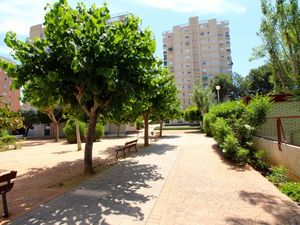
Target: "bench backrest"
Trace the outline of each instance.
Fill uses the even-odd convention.
[[[139,140],[134,140],[132,141],[127,142],[126,141],[125,146],[137,144],[137,141]]]
[[[0,194],[5,193],[11,190],[14,184],[14,183],[10,181],[15,178],[16,178],[17,172],[18,171],[12,171],[9,173],[5,174],[1,176],[0,177]]]

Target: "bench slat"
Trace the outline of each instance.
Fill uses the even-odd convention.
[[[9,173],[5,174],[1,176],[0,177],[0,183],[5,182],[9,182],[7,181],[15,178],[16,178],[17,172],[18,171],[12,171]]]
[[[5,193],[9,191],[13,188],[14,184],[15,183],[8,183],[0,186],[0,194],[1,194]]]

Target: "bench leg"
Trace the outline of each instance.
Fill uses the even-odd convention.
[[[9,216],[7,203],[6,194],[5,192],[4,194],[2,194],[3,209],[3,213],[2,217],[4,218],[8,218]]]
[[[115,158],[119,157],[118,156],[119,151],[116,151],[116,155]]]
[[[125,150],[127,149],[123,149],[123,157],[126,158]]]
[[[135,145],[135,150],[137,153],[137,147]]]

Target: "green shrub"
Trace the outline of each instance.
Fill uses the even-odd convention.
[[[200,119],[200,115],[201,115],[198,108],[196,107],[198,106],[191,106],[187,108],[184,112],[184,120],[190,122],[199,121]]]
[[[255,151],[251,160],[251,165],[256,169],[264,173],[268,172],[270,166],[269,165],[266,161],[265,159],[266,157],[266,152],[262,150],[257,150],[259,151]]]
[[[273,183],[277,186],[280,186],[288,181],[287,174],[287,168],[283,166],[278,166],[280,167],[272,167],[271,169],[271,173],[267,176],[268,180],[272,182]]]
[[[65,135],[65,137],[69,143],[75,143],[77,142],[76,135],[76,131],[75,120],[71,119],[69,120],[68,120],[63,130]],[[85,138],[86,127],[86,124],[84,122],[78,121],[79,125],[80,137],[83,142]]]
[[[262,124],[265,120],[267,113],[271,107],[272,103],[270,98],[257,95],[249,102],[249,103],[246,108],[246,112],[244,116],[245,121],[249,121],[249,124],[254,127],[257,127]]]
[[[233,134],[233,132],[229,125],[228,124],[225,119],[221,118],[217,118],[217,120],[212,124],[211,124],[213,136],[216,141],[217,141],[220,146],[222,146],[223,143],[226,136],[230,134]]]
[[[103,136],[104,132],[104,128],[102,124],[98,123],[96,125],[94,137],[94,141],[96,141],[100,140]]]
[[[242,101],[231,101],[226,103],[218,104],[216,105],[211,108],[209,113],[211,113],[215,115],[216,117],[220,117],[230,121],[236,118],[240,118],[244,112],[245,110],[245,106]]]
[[[241,147],[238,147],[238,149],[234,157],[234,161],[239,163],[242,164],[246,164],[248,162],[249,150]]]
[[[230,133],[225,136],[223,144],[221,145],[222,151],[225,157],[232,160],[234,159],[239,147],[239,144],[237,139],[234,135],[233,133]]]
[[[291,198],[291,199],[299,204],[300,204],[300,183],[292,182],[288,182],[284,184],[282,184],[282,186],[280,188],[281,191]]]
[[[215,121],[217,117],[216,118],[215,114],[211,113],[206,113],[205,115],[204,113],[203,122],[203,127],[204,131],[207,135],[211,137],[213,134],[212,135],[212,130],[211,126]]]
[[[139,116],[136,120],[136,126],[137,130],[139,130],[143,128],[143,119],[140,117]]]

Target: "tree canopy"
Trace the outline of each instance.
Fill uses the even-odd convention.
[[[298,2],[298,0],[282,0],[274,2],[270,0],[261,0],[261,7],[263,15],[261,24],[259,34],[263,41],[263,45],[255,49],[254,53],[254,57],[258,58],[261,57],[268,56],[270,65],[272,68],[274,85],[277,91],[283,91],[291,89],[299,89],[300,83],[300,12]]]
[[[48,5],[44,23],[45,29],[45,39],[36,39],[30,44],[17,40],[16,34],[10,32],[6,34],[5,43],[14,50],[13,57],[20,62],[14,69],[9,70],[9,74],[15,78],[14,82],[17,87],[36,84],[32,89],[49,87],[53,90],[49,93],[61,100],[63,104],[81,108],[88,115],[89,121],[85,148],[84,167],[85,173],[93,173],[92,158],[93,138],[97,119],[99,115],[104,115],[108,112],[134,96],[143,94],[140,87],[152,81],[156,77],[148,71],[156,61],[153,55],[155,51],[155,43],[152,32],[148,29],[142,30],[139,25],[140,21],[138,17],[129,15],[122,21],[112,20],[106,4],[99,8],[93,5],[88,10],[83,3],[79,3],[75,9],[69,6],[67,0],[60,0],[52,5]]]

